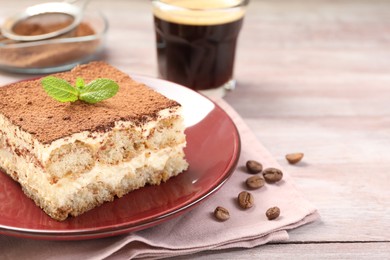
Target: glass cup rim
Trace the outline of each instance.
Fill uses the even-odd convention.
[[[179,6],[173,4],[167,3],[161,0],[152,0],[152,4],[156,7],[161,9],[162,8],[170,8],[170,10],[175,10],[179,11],[181,10],[185,10],[193,12],[200,12],[211,11],[209,12],[223,11],[240,8],[246,7],[249,4],[250,0],[241,0],[238,4],[226,7],[206,8],[191,8]]]

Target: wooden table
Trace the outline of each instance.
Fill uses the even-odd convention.
[[[290,241],[279,244],[272,244],[245,250],[228,250],[214,253],[206,252],[195,255],[199,259],[255,259],[282,258],[335,259],[344,258],[390,259],[390,49],[390,2],[385,0],[347,0],[337,1],[315,0],[251,1],[239,42],[235,74],[238,81],[238,88],[224,97],[242,116],[260,140],[294,178],[298,187],[319,210],[322,217],[321,221],[290,231]],[[107,61],[123,70],[143,75],[156,76],[156,59],[152,19],[149,1],[113,1],[93,0],[88,8],[100,8],[108,18],[110,26],[105,57]],[[19,6],[25,6],[39,1],[10,1],[0,0],[0,17],[4,17]],[[284,154],[297,151],[306,153],[303,162],[295,166],[287,165]],[[31,76],[0,73],[0,85]],[[187,256],[180,259],[190,259],[195,256]]]

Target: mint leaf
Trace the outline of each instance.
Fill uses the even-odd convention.
[[[100,78],[90,82],[81,89],[80,90],[79,99],[86,102],[91,103],[93,104],[98,102],[112,97],[118,92],[119,88],[118,84],[114,81],[109,79],[101,78]]]
[[[83,79],[79,77],[76,79],[75,85],[78,90],[81,90],[85,85],[84,79]]]
[[[47,76],[41,80],[41,84],[42,84],[44,89],[48,95],[58,101],[63,102],[73,102],[77,100],[78,100],[79,93],[78,89],[74,88],[71,84],[66,81],[62,79],[51,76]]]

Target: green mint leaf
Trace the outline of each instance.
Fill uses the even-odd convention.
[[[77,100],[78,100],[79,93],[78,89],[74,87],[69,83],[66,81],[62,79],[51,76],[47,76],[41,80],[41,84],[42,84],[44,89],[48,95],[58,101],[63,102],[73,102]]]
[[[79,99],[86,102],[91,103],[93,104],[98,102],[112,97],[118,92],[119,88],[118,84],[114,81],[109,79],[101,78],[94,80],[89,83],[83,87],[80,91]]]
[[[43,87],[49,96],[61,102],[73,102],[77,100],[81,100],[93,104],[98,102],[112,97],[118,92],[119,88],[118,84],[114,81],[110,79],[101,78],[94,80],[87,84],[86,85],[82,78],[77,78],[74,87],[69,83],[63,79],[52,76],[47,76],[40,81]]]
[[[81,90],[85,85],[84,79],[83,79],[79,77],[76,79],[75,85],[78,90]]]

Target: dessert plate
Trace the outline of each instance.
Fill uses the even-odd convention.
[[[77,217],[71,217],[62,222],[55,221],[48,216],[30,199],[24,195],[19,184],[2,172],[0,174],[0,233],[19,237],[55,240],[77,240],[99,238],[117,235],[144,229],[168,220],[181,214],[196,206],[215,192],[223,185],[234,170],[240,154],[240,139],[236,127],[228,115],[218,106],[204,96],[182,86],[163,80],[140,76],[132,76],[136,80],[142,82],[182,104],[183,108],[186,127],[187,143],[185,150],[186,157],[190,165],[188,170],[158,186],[147,186],[132,192],[119,199],[104,204]]]

